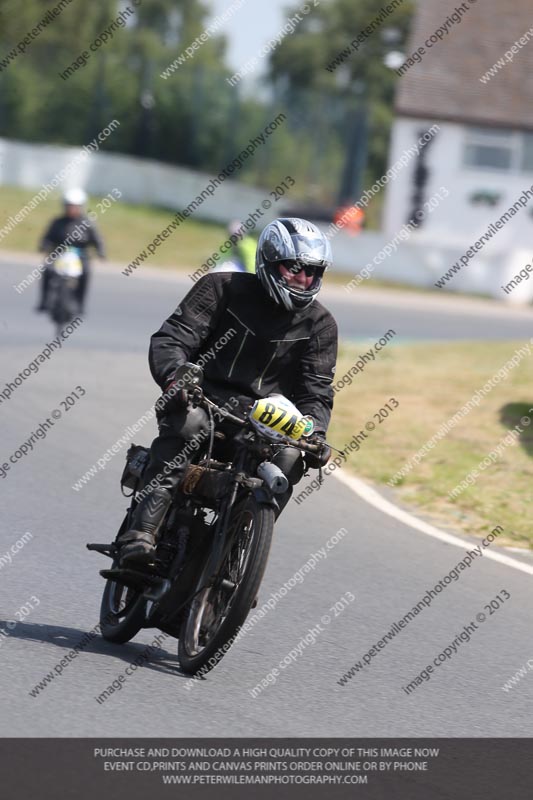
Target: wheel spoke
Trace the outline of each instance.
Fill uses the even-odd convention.
[[[239,515],[232,525],[233,531],[228,534],[236,538],[228,553],[219,574],[211,587],[204,590],[198,598],[194,600],[188,614],[185,637],[186,648],[191,656],[200,654],[209,644],[223,624],[231,608],[234,597],[243,579],[249,559],[254,527],[254,514],[242,508]]]

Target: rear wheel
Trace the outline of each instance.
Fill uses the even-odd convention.
[[[214,667],[224,656],[247,616],[255,599],[265,571],[271,543],[275,516],[272,508],[257,502],[253,496],[249,496],[234,510],[228,533],[232,540],[232,544],[219,573],[208,588],[198,590],[186,613],[180,632],[178,650],[180,665],[185,672],[194,674],[201,670],[205,673]]]

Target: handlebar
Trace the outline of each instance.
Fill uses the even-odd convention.
[[[228,420],[241,427],[245,427],[249,424],[248,420],[236,416],[222,408],[205,396],[201,387],[197,387],[189,394],[196,394],[196,398],[197,404],[206,408],[210,408],[214,411],[220,412],[224,420]],[[320,454],[323,446],[323,442],[315,444],[304,439],[294,440],[287,437],[283,437],[276,442],[290,446],[315,454]]]

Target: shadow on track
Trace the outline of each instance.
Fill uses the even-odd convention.
[[[13,638],[51,644],[66,651],[74,651],[75,646],[79,648],[76,658],[82,658],[85,653],[89,653],[121,659],[126,664],[130,664],[138,659],[151,645],[131,642],[119,645],[108,642],[93,630],[89,631],[74,628],[25,622],[17,622],[14,628],[10,630],[7,627],[8,620],[0,620],[0,628],[8,633],[8,638]],[[183,672],[177,662],[177,655],[165,650],[161,647],[157,650],[154,646],[141,667],[187,679],[191,676]],[[74,663],[74,659],[64,667],[64,671]],[[91,632],[94,637],[87,641],[87,637]],[[55,664],[49,667],[47,671],[53,671]],[[57,661],[61,661],[65,655],[61,655]],[[168,638],[177,645],[177,640]]]

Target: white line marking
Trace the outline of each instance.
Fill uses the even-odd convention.
[[[531,551],[522,547],[506,546],[504,546],[504,549],[510,552],[521,553],[519,554],[530,556],[531,558]]]
[[[469,542],[451,534],[445,532],[417,518],[411,514],[399,508],[383,497],[375,490],[356,477],[345,474],[336,470],[333,475],[364,500],[384,513],[398,520],[413,529],[437,539],[465,550],[474,545]],[[533,576],[533,567],[501,553],[483,548],[483,557],[506,565]]]

